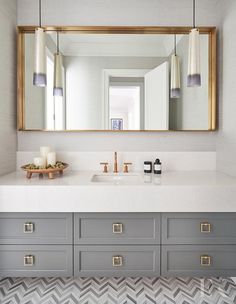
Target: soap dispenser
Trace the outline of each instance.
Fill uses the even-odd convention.
[[[156,159],[154,163],[154,174],[161,174],[162,172],[162,165],[160,161],[160,159]]]

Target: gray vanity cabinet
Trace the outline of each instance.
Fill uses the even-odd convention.
[[[39,277],[49,276],[53,277],[62,276],[73,276],[73,263],[72,259],[73,255],[73,213],[0,213],[0,276],[21,276],[26,277],[30,276]]]
[[[178,276],[199,276],[203,277],[214,276],[231,276],[231,277],[236,275],[236,245],[168,245],[162,247],[162,270],[161,272],[162,276],[169,276],[173,277]]]
[[[114,245],[110,246],[104,245],[98,246],[89,245],[85,246],[75,246],[74,256],[75,260],[74,276],[160,276],[160,246],[146,245],[135,245],[131,246],[125,245]]]
[[[181,276],[236,276],[236,213],[101,213],[0,213],[0,276],[28,276],[41,277],[48,276],[52,277],[59,276]]]
[[[166,213],[162,215],[162,244],[221,244],[236,244],[236,213]]]
[[[161,259],[161,274],[164,276],[236,276],[236,213],[167,213],[162,215],[162,236]]]
[[[0,244],[43,244],[41,245],[50,244],[72,244],[73,239],[72,236],[72,213],[0,213]]]
[[[160,227],[161,223],[160,214],[152,213],[87,213],[83,213],[79,214],[75,214],[74,223],[74,244],[107,244],[112,244],[151,244],[160,245]]]
[[[161,223],[160,214],[153,213],[153,214],[148,213],[144,214],[140,213],[98,213],[94,214],[89,213],[75,214],[74,223],[74,242],[75,246],[74,253],[74,276],[160,276],[160,239],[161,235],[160,230]]]
[[[0,276],[21,277],[49,277],[72,276],[73,272],[72,265],[72,246],[66,245],[0,245]]]

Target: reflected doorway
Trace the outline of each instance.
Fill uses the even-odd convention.
[[[144,78],[140,77],[141,78],[128,77],[124,78],[120,77],[110,77],[109,86],[109,129],[117,131],[120,130],[141,130],[144,126]]]

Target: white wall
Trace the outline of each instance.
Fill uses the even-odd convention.
[[[235,33],[236,25],[236,0],[228,0],[226,1],[222,1],[222,13],[224,12],[222,20],[222,32],[220,38],[220,52],[219,56],[220,60],[219,65],[219,90],[220,94],[219,99],[220,127],[220,131],[217,140],[217,165],[218,169],[229,174],[236,176],[236,54],[236,37]]]
[[[181,25],[185,26],[191,24],[191,13],[192,1],[188,0],[128,0],[124,1],[110,0],[48,0],[43,2],[43,23],[49,25],[164,25],[168,26]],[[18,132],[18,150],[36,150],[40,144],[49,144],[60,150],[118,150],[153,150],[180,151],[207,150],[214,151],[216,142],[216,133],[190,133],[182,132],[177,134],[169,133],[132,133],[123,134],[101,133],[62,133],[58,134],[34,132]],[[217,0],[197,0],[197,24],[202,25],[218,25]],[[18,0],[18,25],[38,24],[38,0]]]
[[[11,171],[15,170],[16,158],[16,145],[17,141],[16,132],[16,0],[7,1],[5,0],[0,0],[0,35],[1,39],[0,50],[0,118],[0,175],[7,173]]]

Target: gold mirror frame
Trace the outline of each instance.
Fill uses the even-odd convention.
[[[36,131],[59,132],[122,132],[184,132],[213,131],[217,130],[216,113],[217,104],[216,99],[216,27],[198,27],[200,34],[209,34],[209,80],[208,84],[209,88],[208,105],[209,111],[208,130],[142,130],[135,131],[129,130],[116,131],[112,130],[67,130],[57,131],[33,129],[25,129],[25,118],[24,114],[25,112],[24,75],[24,58],[25,54],[24,45],[24,34],[29,33],[34,33],[36,26],[18,26],[18,41],[17,64],[17,102],[18,106],[17,113],[17,127],[19,131]],[[74,32],[90,34],[165,34],[188,34],[192,27],[164,27],[150,26],[146,27],[140,26],[123,27],[111,26],[44,26],[45,31],[52,32],[60,31],[65,33]]]

